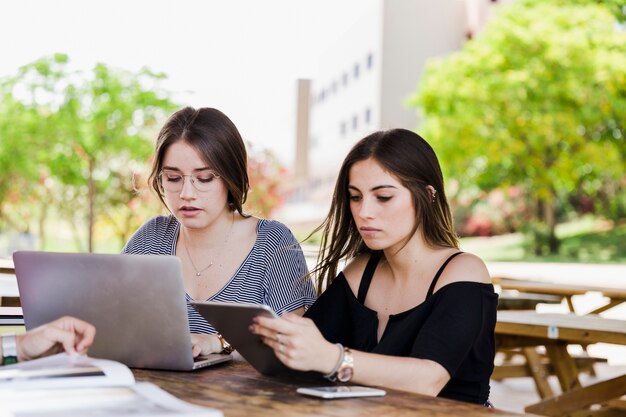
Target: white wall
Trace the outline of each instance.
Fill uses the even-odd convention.
[[[383,53],[381,113],[380,128],[402,127],[408,129],[415,129],[417,125],[416,109],[406,107],[406,99],[415,92],[426,62],[429,58],[448,54],[459,49],[465,40],[468,28],[466,4],[464,0],[393,0],[385,2],[384,8],[382,49]]]

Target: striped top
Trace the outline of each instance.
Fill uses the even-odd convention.
[[[312,305],[316,298],[316,292],[310,279],[305,276],[308,271],[303,253],[299,244],[289,229],[279,221],[260,219],[257,225],[257,238],[251,250],[238,269],[225,286],[206,301],[251,303],[268,305],[278,314]],[[180,224],[173,215],[154,217],[139,228],[123,248],[122,253],[135,254],[175,255]],[[215,329],[191,306],[190,301],[195,301],[186,293],[187,309],[191,333],[216,333]]]

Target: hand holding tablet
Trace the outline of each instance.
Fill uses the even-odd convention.
[[[262,342],[261,337],[250,332],[248,328],[255,317],[260,316],[278,318],[276,314],[269,306],[258,304],[211,302],[191,302],[192,306],[210,323],[214,326],[223,337],[259,372],[266,375],[286,374],[294,372],[280,362],[271,348]]]

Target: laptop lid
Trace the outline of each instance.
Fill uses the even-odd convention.
[[[13,256],[20,297],[26,329],[31,329],[65,315],[73,316],[91,323],[96,327],[96,337],[88,352],[90,356],[119,361],[130,367],[172,370],[194,370],[180,259],[174,256],[92,254],[82,253],[62,253],[27,251],[16,251]],[[228,355],[211,355],[212,363],[222,362],[233,358]]]

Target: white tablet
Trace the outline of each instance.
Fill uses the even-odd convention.
[[[248,328],[253,322],[253,318],[258,316],[273,317],[279,317],[268,305],[239,303],[207,302],[191,302],[192,306],[211,324],[216,328],[219,333],[259,372],[266,375],[286,374],[295,372],[280,362],[271,348],[262,342],[260,336],[251,333]]]

